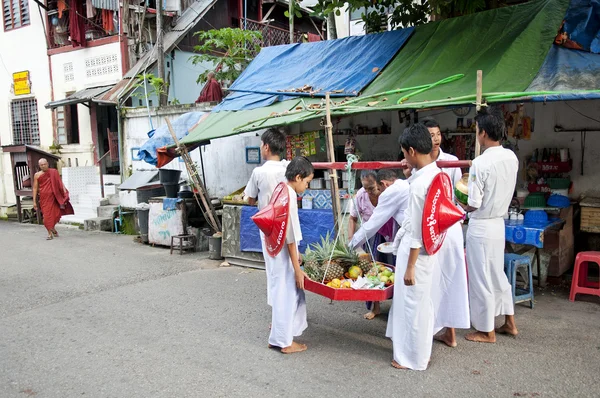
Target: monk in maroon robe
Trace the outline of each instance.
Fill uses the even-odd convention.
[[[207,76],[207,81],[201,92],[199,98],[194,102],[198,103],[205,102],[221,102],[223,95],[220,84],[218,82],[215,78],[214,72],[209,72]]]
[[[37,201],[39,192],[39,207],[42,213],[44,225],[48,232],[47,241],[59,236],[58,235],[55,226],[63,215],[75,214],[69,200],[69,195],[56,169],[51,169],[46,159],[40,159],[39,163],[40,171],[34,177],[33,193],[34,199],[34,209],[38,209]]]

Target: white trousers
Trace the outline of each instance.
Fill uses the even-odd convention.
[[[434,335],[444,327],[466,329],[470,329],[469,300],[468,296],[467,273],[465,258],[463,232],[461,223],[455,223],[447,232],[444,242],[437,255],[437,260],[433,270],[432,297],[434,308]]]
[[[389,315],[386,336],[392,339],[394,360],[402,366],[415,370],[426,370],[431,356],[433,337],[434,311],[431,296],[433,269],[437,256],[419,255],[415,268],[415,286],[406,286],[403,280],[407,267],[407,263],[410,249],[408,233],[401,243],[397,253],[396,270],[396,277],[393,300]]]
[[[469,295],[471,321],[474,328],[482,332],[492,332],[495,328],[495,317],[501,315],[514,315],[514,306],[512,296],[512,290],[504,271],[505,228],[504,219],[470,219],[467,235],[467,255]]]
[[[286,246],[280,253],[275,257],[269,266],[269,271],[270,296],[272,304],[272,322],[269,340],[269,344],[277,347],[284,348],[291,345],[294,337],[300,336],[307,327],[307,314],[305,296],[304,291],[298,289],[296,285],[294,269]]]

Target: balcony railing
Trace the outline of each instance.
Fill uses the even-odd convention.
[[[290,35],[289,30],[280,28],[256,21],[250,19],[246,19],[245,29],[248,30],[258,31],[262,33],[262,40],[259,44],[263,47],[275,46],[277,45],[290,44]],[[294,31],[294,43],[302,42],[302,32]],[[244,18],[242,21],[242,28],[244,28]]]

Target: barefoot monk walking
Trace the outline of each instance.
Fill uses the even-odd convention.
[[[55,226],[63,215],[75,214],[69,200],[68,192],[63,183],[57,170],[50,168],[47,159],[39,159],[39,163],[40,171],[34,175],[33,195],[34,197],[34,209],[38,210],[38,192],[39,194],[39,207],[42,213],[44,225],[48,233],[47,241],[59,236],[58,235]]]

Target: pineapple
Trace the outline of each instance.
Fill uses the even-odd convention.
[[[345,273],[347,269],[343,266],[342,266],[338,260],[332,260],[326,259],[321,265],[321,269],[324,271],[325,281],[330,281],[334,279],[343,279]]]
[[[304,256],[304,270],[311,280],[318,281],[323,281],[324,272],[321,267],[321,264],[318,258],[316,249],[314,252],[310,247],[306,249]]]
[[[363,272],[363,275],[365,275],[370,271],[373,266],[373,261],[371,255],[367,253],[363,253],[359,255],[359,260],[357,265],[360,267]]]

